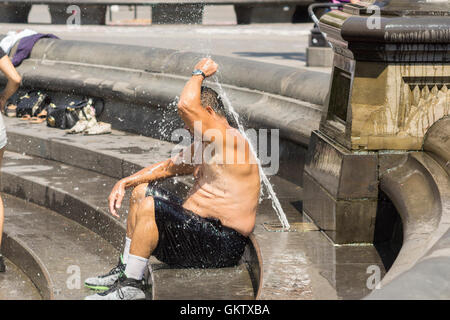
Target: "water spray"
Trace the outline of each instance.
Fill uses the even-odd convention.
[[[276,213],[281,223],[284,230],[289,230],[290,226],[283,209],[269,180],[263,170],[261,163],[253,145],[251,141],[248,137],[243,126],[239,120],[239,114],[235,111],[222,86],[219,81],[217,76],[214,76],[213,78],[220,91],[219,93],[226,107],[233,117],[234,120],[238,127],[239,132],[243,135],[246,140],[248,141],[250,149],[257,162],[261,180],[264,186],[266,187],[269,197],[272,201],[272,206]]]

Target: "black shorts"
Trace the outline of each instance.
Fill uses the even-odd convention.
[[[146,196],[153,196],[155,208],[155,218],[159,234],[159,239],[158,244],[153,254],[158,260],[172,266],[187,268],[215,268],[228,267],[237,265],[243,254],[249,238],[244,236],[235,230],[222,225],[220,220],[211,218],[204,218],[182,207],[182,201],[176,197],[160,190],[157,191],[149,185],[147,189]]]

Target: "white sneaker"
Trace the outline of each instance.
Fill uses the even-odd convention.
[[[145,292],[146,290],[146,286],[143,280],[138,280],[130,278],[127,278],[125,274],[121,273],[118,280],[114,284],[109,290],[99,293],[85,297],[85,300],[145,300],[146,296]]]
[[[98,122],[98,123],[84,132],[84,134],[89,135],[94,135],[107,134],[112,132],[111,129],[111,124],[102,122]]]
[[[84,283],[86,287],[95,290],[105,291],[111,288],[118,279],[121,273],[125,272],[126,265],[122,263],[121,257],[117,266],[110,270],[107,274],[99,276],[86,279]]]

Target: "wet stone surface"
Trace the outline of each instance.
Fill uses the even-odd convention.
[[[116,178],[121,178],[128,175],[143,166],[169,158],[174,145],[170,143],[148,137],[113,130],[111,134],[95,136],[75,135],[67,134],[65,130],[56,129],[47,127],[44,123],[31,125],[18,119],[5,117],[9,141],[8,150],[21,153],[26,149],[26,153],[63,162],[67,164],[90,169]]]
[[[0,300],[40,300],[42,299],[37,289],[27,276],[15,265],[7,259],[5,259],[6,266],[7,270],[5,273],[0,273]]]
[[[41,260],[47,269],[54,284],[54,294],[56,299],[81,299],[91,293],[83,284],[84,279],[90,276],[104,274],[117,263],[118,253],[112,246],[99,236],[78,224],[56,213],[8,195],[4,195],[5,207],[5,230],[27,244]]]
[[[68,199],[61,195],[70,194],[79,198],[99,210],[105,215],[109,215],[106,199],[116,179],[111,178],[86,170],[43,159],[35,158],[25,155],[10,152],[6,152],[3,169],[5,181],[3,188],[10,192],[14,192],[33,201],[39,201],[45,192],[49,199],[41,202],[45,205],[50,205],[56,208],[63,205]],[[218,299],[253,299],[253,288],[249,274],[245,266],[241,265],[235,268],[229,268],[214,270],[170,269],[155,273],[157,280],[154,287],[160,294],[156,293],[156,299],[176,299],[180,297],[195,299],[200,291],[210,296],[214,295]],[[116,263],[117,254],[110,244],[105,241],[96,242],[99,237],[88,239],[93,233],[65,218],[60,216],[58,221],[61,225],[56,222],[47,222],[47,220],[39,220],[43,225],[36,229],[32,235],[45,241],[52,241],[51,248],[57,249],[56,256],[63,254],[61,248],[67,246],[65,236],[82,240],[81,247],[69,249],[74,255],[62,258],[68,262],[63,265],[56,267],[55,261],[51,261],[53,267],[59,280],[64,282],[67,277],[66,271],[68,264],[73,264],[73,260],[83,255],[78,265],[83,264],[82,280],[87,276],[105,273],[93,269],[106,265],[110,267]],[[30,220],[31,216],[22,214],[8,218],[7,224],[12,224],[15,220],[21,228],[30,227],[30,223],[37,223],[37,220]],[[70,298],[74,295],[78,298],[89,292],[83,288],[80,292],[73,291],[66,292],[61,290],[59,298],[63,299]],[[131,190],[129,190],[121,210],[121,224],[123,228],[127,217],[129,195]],[[54,252],[37,247],[37,254],[49,260],[54,260]],[[45,186],[51,190],[59,190],[60,194],[47,192],[40,190],[41,186]],[[63,234],[53,234],[53,228],[65,230]],[[120,235],[116,235],[118,242],[122,242]],[[19,176],[27,182],[16,180]],[[218,283],[224,290],[217,290]],[[93,221],[90,225],[102,223]],[[179,282],[180,276],[185,285]],[[91,218],[88,213],[86,220]],[[229,284],[222,287],[225,282]],[[198,277],[199,272],[203,277]],[[28,223],[21,219],[27,219]],[[92,251],[86,253],[88,249]]]
[[[262,299],[300,299],[305,300],[328,299],[361,299],[371,292],[367,285],[367,279],[372,275],[367,272],[369,266],[374,266],[380,270],[380,277],[384,276],[384,268],[376,250],[373,245],[368,244],[360,246],[342,246],[334,245],[326,235],[315,226],[310,218],[302,213],[302,206],[303,188],[278,177],[271,177],[272,182],[290,224],[303,223],[315,227],[311,230],[300,232],[281,232],[269,231],[263,223],[275,223],[279,222],[269,200],[263,200],[259,206],[256,225],[254,233],[261,249],[264,273]]]
[[[188,300],[192,299],[197,300],[254,300],[254,294],[251,279],[245,264],[242,264],[235,267],[215,269],[171,269],[162,263],[152,264],[154,275],[154,281],[158,284],[154,289],[155,299]]]

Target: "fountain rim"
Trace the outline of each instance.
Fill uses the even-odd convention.
[[[392,16],[449,16],[450,14],[450,2],[447,0],[434,0],[431,2],[424,2],[420,0],[365,0],[354,4],[349,3],[344,6],[344,11],[364,13],[367,14],[366,9],[375,6],[379,7],[381,15]]]
[[[450,44],[450,18],[443,16],[424,17],[426,16],[415,17],[381,16],[378,22],[378,26],[373,26],[374,18],[371,16],[361,16],[338,10],[334,10],[321,17],[320,22],[320,27],[324,32],[328,33],[331,39],[339,37],[348,42],[360,42],[367,43],[371,42],[386,43],[413,43],[430,44],[428,43]],[[332,30],[335,32],[328,32]]]

